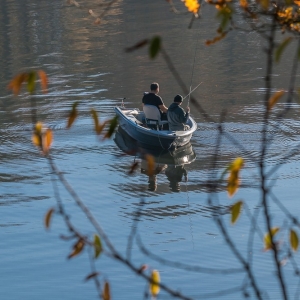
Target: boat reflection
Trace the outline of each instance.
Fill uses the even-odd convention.
[[[160,148],[150,148],[141,147],[136,140],[132,139],[120,126],[115,135],[114,141],[121,150],[127,154],[135,156],[141,159],[140,166],[141,173],[148,176],[148,191],[156,191],[157,187],[157,178],[158,174],[165,174],[165,175],[169,182],[169,189],[174,192],[179,192],[181,188],[179,183],[188,181],[187,171],[184,166],[191,163],[196,159],[196,155],[191,144],[190,143],[172,150],[168,150]],[[149,154],[153,156],[155,160],[154,165],[146,159]]]

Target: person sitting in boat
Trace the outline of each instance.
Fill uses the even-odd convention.
[[[158,97],[159,89],[159,84],[155,82],[150,85],[150,92],[148,93],[149,92],[144,93],[142,100],[143,105],[151,105],[155,106],[160,110],[161,116],[161,120],[167,120],[167,114],[168,109],[164,104],[161,97],[159,95]]]
[[[180,107],[183,101],[183,97],[180,95],[176,95],[173,102],[168,109],[167,116],[168,121],[169,125],[169,129],[172,131],[185,131],[190,129],[190,126],[185,124],[187,121],[189,117],[190,108],[188,107],[187,107],[185,112],[184,109]]]

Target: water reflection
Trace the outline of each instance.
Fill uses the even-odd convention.
[[[165,174],[165,175],[169,182],[169,187],[172,192],[179,192],[181,188],[180,183],[183,182],[187,182],[188,176],[185,165],[191,163],[196,159],[196,155],[190,142],[185,145],[172,150],[166,150],[159,148],[143,148],[123,130],[119,127],[116,133],[114,140],[117,145],[124,153],[135,156],[141,159],[140,166],[140,170],[142,174],[146,175],[148,184],[148,191],[157,191],[157,178],[158,174]],[[149,168],[149,164],[146,158],[147,154],[151,154],[155,160],[154,166],[151,166],[151,171]]]

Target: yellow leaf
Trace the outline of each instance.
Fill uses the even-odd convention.
[[[94,237],[94,242],[95,258],[96,258],[101,254],[103,247],[102,249],[102,244],[99,236],[95,234]]]
[[[50,209],[49,209],[45,216],[44,223],[45,221],[45,227],[48,229],[50,225],[51,218],[54,211],[54,209],[52,208]]]
[[[276,235],[280,228],[278,227],[273,227],[271,230],[271,232],[266,233],[264,237],[264,241],[265,249],[263,250],[267,251],[271,249],[272,249],[271,236],[272,238]]]
[[[200,8],[200,5],[198,1],[196,0],[182,0],[187,8],[188,10],[189,11],[195,14],[196,15],[197,15]]]
[[[45,154],[48,153],[49,150],[52,143],[53,137],[52,130],[48,129],[47,129],[45,133],[43,135],[43,151]]]
[[[35,133],[32,135],[32,141],[34,145],[38,147],[42,147],[42,139],[41,135],[39,135]]]
[[[159,287],[160,279],[160,275],[158,271],[157,270],[153,270],[151,274],[150,291],[151,295],[154,297],[156,297],[158,294],[160,290],[160,285]]]
[[[232,162],[230,166],[230,170],[235,171],[240,171],[240,169],[244,166],[244,162],[243,158],[239,157],[237,158]]]
[[[105,282],[104,287],[102,294],[102,299],[105,300],[109,300],[111,299],[110,292],[110,287],[108,282]]]
[[[243,202],[241,201],[239,201],[235,203],[231,208],[231,224],[234,224],[236,222],[240,215],[242,206],[243,206]]]
[[[282,97],[284,93],[284,91],[282,90],[277,92],[269,99],[268,106],[268,110],[271,110],[276,103],[277,103],[281,96]]]
[[[227,190],[229,197],[231,197],[235,194],[238,189],[240,181],[239,180],[239,172],[237,171],[231,171],[231,172],[228,179]]]
[[[294,230],[290,230],[290,243],[293,250],[296,251],[298,250],[299,242],[298,236],[296,232]]]

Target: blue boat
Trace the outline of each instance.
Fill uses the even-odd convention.
[[[115,111],[118,117],[119,122],[119,126],[130,136],[135,140],[142,146],[166,149],[172,149],[183,146],[190,142],[193,133],[197,128],[197,123],[190,116],[186,124],[190,126],[190,129],[186,131],[157,130],[156,128],[151,128],[146,124],[144,112],[136,108],[132,109],[127,109],[116,106]]]

